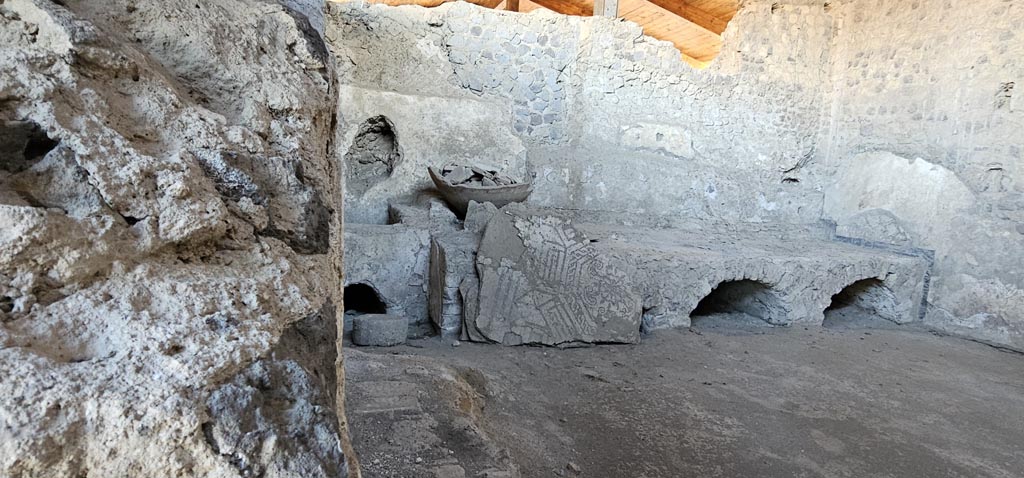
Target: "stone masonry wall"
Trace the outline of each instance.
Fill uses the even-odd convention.
[[[451,104],[447,117],[460,117],[465,110],[475,122],[513,134],[522,145],[496,157],[491,137],[446,133],[446,123],[458,120],[442,118],[430,127],[459,148],[475,147],[492,155],[468,158],[463,154],[446,155],[444,146],[432,148],[435,163],[451,159],[473,159],[488,163],[509,163],[514,173],[539,175],[531,203],[578,209],[660,214],[706,220],[811,222],[820,215],[820,196],[813,184],[802,180],[801,168],[812,155],[827,91],[827,58],[831,28],[823,6],[805,2],[752,2],[741,11],[726,34],[727,53],[708,70],[698,71],[686,64],[672,45],[645,37],[635,24],[600,18],[569,17],[541,12],[526,15],[478,8],[458,2],[436,8],[364,6],[354,3],[332,5],[328,23],[329,41],[347,69],[342,82],[360,92],[345,96],[341,106],[373,104],[384,110],[400,102],[412,110],[441,99]],[[347,197],[351,205],[393,187],[398,178],[359,198]],[[424,172],[413,181],[425,189],[428,185]],[[410,185],[400,188],[404,193],[417,188]]]
[[[837,221],[841,232],[897,243],[902,238],[920,246],[936,250],[936,267],[929,298],[928,322],[940,328],[1024,350],[1024,206],[1024,91],[1024,3],[1003,1],[953,2],[938,0],[851,0],[835,7],[837,31],[831,65],[834,78],[831,115],[819,165],[823,175],[832,178],[826,192],[825,214]]]

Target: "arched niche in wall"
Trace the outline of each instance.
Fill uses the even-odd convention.
[[[723,281],[700,301],[690,315],[692,322],[696,323],[704,318],[716,316],[741,314],[759,319],[767,323],[778,323],[786,321],[787,309],[777,293],[767,284],[757,281],[746,279]]]
[[[824,312],[824,319],[823,326],[828,327],[838,327],[856,325],[866,325],[881,318],[898,324],[897,301],[895,295],[879,278],[868,278],[852,283],[833,296],[831,304]]]
[[[387,313],[387,306],[383,299],[374,287],[365,283],[356,283],[345,286],[343,295],[344,303],[344,310],[346,314],[383,314]]]
[[[361,195],[379,183],[391,177],[397,165],[401,162],[403,154],[394,124],[385,116],[379,115],[367,119],[360,126],[352,143],[345,156],[345,187],[347,192],[356,195]]]

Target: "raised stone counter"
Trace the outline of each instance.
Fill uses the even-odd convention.
[[[571,212],[512,205],[495,214],[484,234],[476,262],[479,283],[477,307],[463,307],[465,323],[473,325],[486,339],[510,345],[533,343],[555,345],[577,342],[637,342],[641,331],[690,325],[690,316],[699,309],[747,314],[775,325],[822,322],[824,312],[837,296],[892,322],[905,323],[918,319],[931,261],[926,252],[843,242],[834,237],[827,227],[814,225],[704,225],[699,228],[659,228],[578,222]]]

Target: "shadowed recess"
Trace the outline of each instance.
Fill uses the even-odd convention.
[[[700,318],[720,314],[744,314],[772,323],[785,319],[785,309],[781,301],[768,285],[757,281],[743,279],[739,280],[722,282],[714,290],[698,303],[697,307],[691,313],[691,319],[695,321]]]
[[[852,325],[867,322],[881,318],[894,322],[898,322],[898,315],[896,309],[896,299],[894,294],[881,280],[874,278],[868,278],[852,283],[833,296],[831,304],[824,312],[824,326],[828,327]]]
[[[356,283],[345,287],[344,292],[344,309],[346,313],[371,314],[384,314],[388,311],[386,305],[377,292],[372,286],[362,283]]]
[[[393,123],[383,115],[368,118],[360,127],[345,157],[346,177],[346,189],[353,194],[362,194],[391,176],[396,166],[402,160],[402,154]]]

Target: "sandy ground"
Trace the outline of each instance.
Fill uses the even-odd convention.
[[[1023,477],[1024,469],[1024,356],[972,342],[938,336],[917,328],[891,326],[861,317],[834,327],[773,328],[734,318],[714,316],[700,319],[691,330],[657,331],[638,345],[561,349],[452,343],[432,338],[389,349],[351,348],[347,354],[349,377],[348,405],[354,440],[368,477],[554,477]]]

